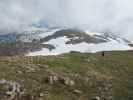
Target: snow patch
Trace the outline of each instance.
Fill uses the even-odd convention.
[[[53,55],[57,55],[72,52],[70,51],[74,51],[84,53],[94,53],[102,51],[113,51],[128,50],[133,50],[133,47],[131,47],[126,44],[120,40],[120,42],[116,41],[117,40],[110,39],[110,41],[108,42],[96,44],[92,44],[92,43],[89,44],[85,42],[82,42],[78,44],[66,44],[66,42],[70,40],[70,39],[64,36],[65,37],[61,37],[54,39],[53,39],[47,42],[43,43],[44,44],[49,44],[55,46],[55,49],[54,49],[50,51],[49,49],[43,48],[41,51],[31,52],[26,56],[36,56],[43,55],[41,56]]]
[[[89,47],[89,51],[90,49],[91,53],[94,53],[104,51],[122,51],[129,50],[133,50],[133,47],[131,47],[125,44],[117,42],[118,41],[113,40],[112,41],[104,43],[98,44],[93,45]]]

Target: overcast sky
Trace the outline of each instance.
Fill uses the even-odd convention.
[[[0,0],[0,33],[9,33],[15,31],[21,31],[30,26],[34,23],[38,23],[42,21],[44,23],[48,24],[52,27],[58,27],[56,26],[65,27],[69,27],[69,28],[73,27],[77,27],[83,29],[85,29],[96,32],[111,32],[117,34],[119,34],[124,37],[129,38],[133,40],[133,0]]]

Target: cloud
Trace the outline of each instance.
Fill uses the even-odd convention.
[[[34,23],[44,22],[45,23],[52,27],[69,27],[69,28],[73,27],[77,27],[83,29],[87,29],[91,31],[98,32],[110,32],[115,34],[119,34],[124,37],[131,39],[133,39],[133,10],[133,1],[129,0],[1,0],[0,3],[0,24],[1,22],[0,29],[0,33],[9,33],[17,31],[21,31],[29,27]]]

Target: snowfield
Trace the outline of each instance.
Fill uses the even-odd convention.
[[[64,36],[65,37],[61,37],[53,39],[52,39],[42,44],[49,44],[54,46],[56,48],[51,50],[50,50],[46,48],[41,49],[43,50],[28,53],[27,56],[41,56],[56,55],[67,53],[71,52],[72,51],[84,53],[94,53],[104,51],[118,51],[129,50],[133,50],[133,47],[131,47],[120,38],[119,38],[116,40],[115,40],[111,38],[110,37],[108,42],[106,42],[97,44],[91,43],[90,44],[85,42],[83,42],[76,44],[66,44],[66,42],[67,42],[71,39],[69,38],[68,38]],[[98,33],[95,34],[99,35]],[[87,34],[89,34],[88,32]],[[53,32],[52,33],[53,35]]]

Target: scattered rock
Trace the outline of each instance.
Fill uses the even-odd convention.
[[[47,82],[52,85],[56,83],[60,83],[68,86],[72,86],[75,85],[75,82],[68,77],[59,77],[56,75],[51,75],[46,79],[46,83]]]
[[[8,81],[4,79],[0,80],[0,85],[6,86],[4,87],[5,91],[3,92],[3,96],[1,97],[5,97],[4,96],[9,98],[6,100],[18,100],[16,98],[20,97],[24,92],[23,92],[22,88],[19,83],[11,81]]]

